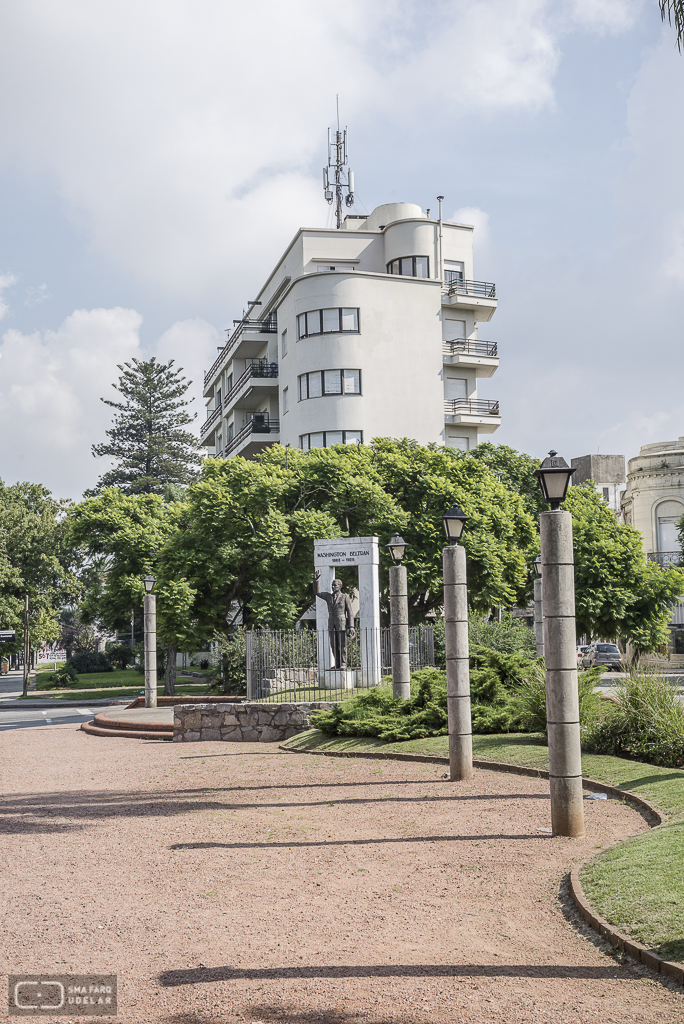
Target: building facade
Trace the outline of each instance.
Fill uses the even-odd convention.
[[[626,524],[634,527],[642,533],[645,551],[649,559],[656,561],[663,565],[678,563],[680,558],[680,548],[677,524],[684,514],[684,436],[675,441],[643,445],[638,456],[629,460],[626,487],[621,497],[623,519]]]
[[[201,444],[215,457],[252,456],[275,442],[305,449],[343,443],[368,443],[375,437],[400,437],[468,449],[499,428],[499,402],[478,397],[478,380],[492,376],[498,367],[498,344],[478,337],[479,324],[490,322],[497,305],[494,284],[473,279],[472,226],[432,219],[414,204],[394,203],[378,207],[368,217],[348,216],[340,229],[300,229],[242,319],[236,325],[203,382],[208,415],[201,429]]]
[[[621,511],[621,487],[625,482],[625,455],[603,455],[595,454],[572,459],[571,464],[575,471],[572,479],[573,485],[588,481],[592,481],[601,495],[605,503],[619,516]]]

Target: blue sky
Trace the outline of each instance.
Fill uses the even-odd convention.
[[[681,340],[684,305],[684,63],[652,0],[351,0],[341,8],[307,0],[240,5],[217,0],[121,0],[94,5],[84,0],[9,0],[0,11],[0,347],[0,478],[40,480],[61,496],[78,498],[104,467],[90,456],[90,444],[103,439],[109,414],[98,398],[110,395],[117,364],[133,356],[173,356],[198,382],[226,328],[259,286],[299,225],[325,224],[328,215],[319,180],[338,92],[362,210],[396,199],[436,208],[436,194],[445,194],[445,212],[476,223],[475,276],[496,282],[501,308],[480,336],[500,343],[501,368],[479,391],[501,400],[503,423],[494,440],[540,455],[553,446],[569,457],[596,451],[634,455],[641,444],[684,435]]]

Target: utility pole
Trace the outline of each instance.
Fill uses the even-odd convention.
[[[24,610],[24,655],[23,678],[23,696],[26,697],[28,693],[30,644],[29,633],[29,596],[25,593]]]
[[[347,161],[347,127],[341,132],[339,118],[339,97],[337,97],[337,127],[334,141],[331,134],[331,129],[328,129],[328,164],[323,169],[323,184],[325,198],[329,205],[335,204],[336,222],[337,229],[341,228],[342,220],[343,200],[348,208],[354,205],[354,175],[352,170],[344,171]],[[348,190],[345,198],[344,194],[344,188]]]

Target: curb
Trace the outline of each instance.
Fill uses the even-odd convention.
[[[0,702],[0,715],[3,710],[17,710],[24,709],[28,710],[45,709],[52,709],[91,706],[101,707],[124,706],[126,705],[127,698],[119,698],[99,699],[91,701],[84,700],[76,701],[64,701],[54,698],[50,701],[44,700],[13,702]]]
[[[585,922],[614,947],[658,973],[674,978],[679,984],[684,984],[684,967],[659,957],[641,944],[620,932],[592,910],[582,887],[579,877],[580,868],[574,867],[570,874],[570,888],[575,906]],[[445,757],[394,752],[368,751],[327,751],[290,748],[282,744],[278,748],[284,752],[324,756],[410,761],[426,763],[449,764],[449,759]],[[663,818],[660,812],[649,802],[637,795],[603,783],[583,777],[582,783],[584,789],[601,792],[630,804],[641,813],[652,828],[663,823]],[[548,779],[549,772],[542,769],[534,769],[507,763],[472,759],[475,768]]]
[[[586,923],[613,946],[637,961],[642,963],[656,972],[674,978],[679,984],[684,984],[684,967],[661,958],[641,944],[618,931],[599,915],[592,910],[579,879],[579,870],[576,866],[570,873],[570,888],[575,906]]]
[[[127,738],[133,738],[147,740],[157,740],[168,741],[172,740],[172,733],[151,731],[115,729],[108,729],[97,726],[90,722],[81,724],[81,730],[88,734],[100,737]]]
[[[154,732],[172,735],[174,730],[174,724],[161,722],[147,722],[143,721],[137,722],[124,719],[118,719],[102,713],[95,716],[92,723],[87,723],[106,730],[115,731]]]

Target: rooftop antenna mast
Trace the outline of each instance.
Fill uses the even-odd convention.
[[[331,128],[328,129],[328,164],[323,170],[324,195],[327,202],[331,205],[335,202],[336,224],[338,230],[342,224],[342,218],[343,198],[348,208],[354,204],[354,175],[352,170],[344,171],[347,164],[347,128],[340,130],[339,111],[339,96],[336,96],[337,108],[337,127],[334,141],[331,134]],[[343,195],[346,187],[347,195]]]

